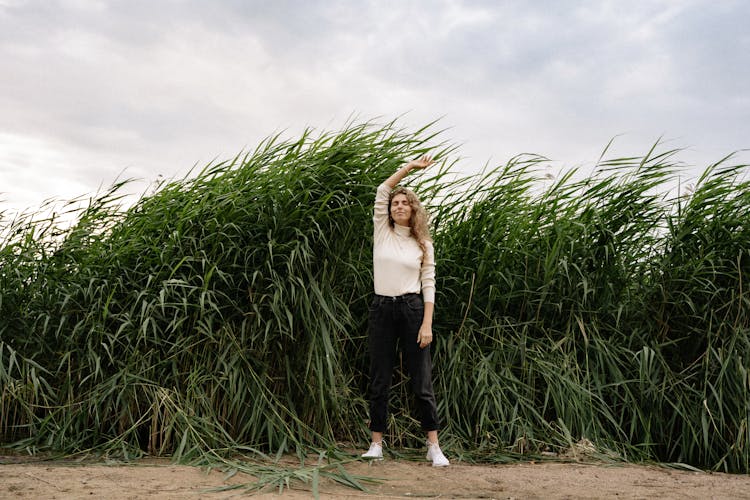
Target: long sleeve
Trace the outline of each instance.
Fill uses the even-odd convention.
[[[436,283],[435,276],[436,278],[434,251],[433,243],[429,242],[426,242],[426,251],[422,261],[420,273],[421,288],[424,302],[435,302]]]
[[[391,189],[384,183],[377,188],[374,206],[373,225],[374,223],[374,244],[376,245],[383,240],[389,230],[388,212],[388,203]]]

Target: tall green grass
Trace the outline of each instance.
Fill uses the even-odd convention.
[[[602,160],[591,176],[570,171],[542,190],[539,175],[548,160],[523,155],[475,177],[453,176],[455,152],[432,124],[414,132],[394,124],[350,124],[339,132],[316,134],[309,130],[293,141],[270,136],[253,151],[161,185],[124,209],[121,183],[92,198],[69,228],[33,212],[1,220],[0,257],[0,441],[31,450],[94,451],[130,457],[146,453],[189,459],[249,454],[320,451],[333,455],[345,444],[366,444],[367,305],[371,292],[371,213],[375,187],[406,159],[431,151],[442,165],[407,179],[432,209],[438,269],[434,359],[439,410],[446,424],[441,437],[448,454],[472,460],[502,461],[516,454],[561,451],[586,437],[606,456],[630,460],[655,460],[737,472],[750,472],[748,373],[750,242],[750,184],[743,177],[748,168],[729,157],[707,168],[689,197],[668,194],[681,170],[676,151],[655,146],[643,156]],[[394,411],[387,441],[394,447],[419,445],[422,439],[401,367],[393,391]]]

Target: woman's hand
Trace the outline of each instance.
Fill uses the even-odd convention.
[[[426,168],[434,163],[434,161],[430,155],[424,155],[418,159],[411,160],[407,165],[410,169],[422,169]]]
[[[423,323],[420,328],[418,333],[417,342],[419,344],[420,348],[424,348],[432,342],[433,338],[431,326]]]
[[[422,169],[426,168],[434,163],[432,156],[424,155],[418,159],[412,160],[401,167],[384,182],[392,190],[408,173],[410,171],[414,169]]]

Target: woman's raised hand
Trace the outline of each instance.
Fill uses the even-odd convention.
[[[422,157],[410,161],[404,165],[386,180],[385,183],[389,188],[393,189],[408,173],[410,171],[414,169],[424,169],[434,163],[432,156],[424,155]]]
[[[411,160],[408,164],[411,168],[422,169],[426,168],[434,163],[433,157],[428,155],[424,155],[418,159]]]

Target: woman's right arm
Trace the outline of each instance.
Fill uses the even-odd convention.
[[[425,155],[420,158],[409,161],[382,183],[378,188],[375,202],[374,219],[375,233],[376,239],[381,232],[387,227],[388,221],[388,201],[390,192],[412,169],[423,169],[429,166],[434,162],[431,156]]]
[[[402,179],[413,169],[423,169],[429,166],[434,162],[431,156],[425,155],[420,158],[410,161],[404,165],[386,180],[384,183],[386,185],[391,189],[395,188]]]

